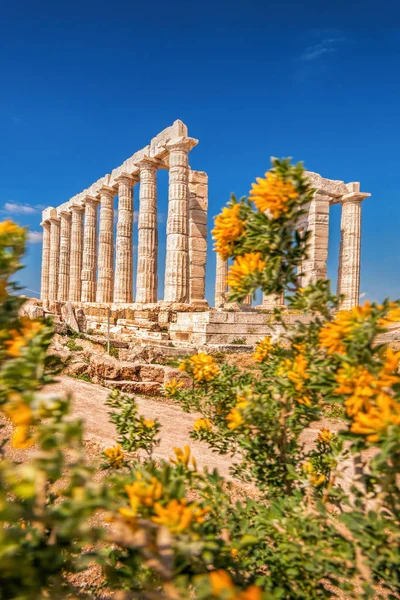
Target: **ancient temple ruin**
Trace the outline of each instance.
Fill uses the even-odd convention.
[[[228,292],[226,280],[228,264],[216,256],[215,309],[210,310],[205,299],[205,277],[207,246],[208,178],[205,172],[192,170],[189,165],[188,153],[199,142],[188,136],[187,126],[177,120],[121,165],[60,206],[43,210],[43,242],[41,292],[42,305],[52,314],[61,315],[63,305],[68,302],[83,311],[91,328],[104,328],[106,320],[111,318],[115,333],[147,341],[154,340],[165,343],[228,344],[238,337],[252,344],[270,331],[263,313],[284,302],[282,297],[264,295],[261,305],[250,311],[251,297],[234,310],[226,305]],[[326,179],[315,173],[306,172],[315,192],[306,213],[299,222],[300,229],[310,231],[309,256],[302,266],[303,285],[327,277],[329,211],[332,204],[340,204],[342,211],[337,293],[344,294],[343,308],[350,308],[359,303],[360,266],[361,202],[371,194],[360,192],[360,184]],[[157,301],[158,266],[157,169],[168,169],[169,176],[164,298]],[[138,234],[136,291],[133,290],[133,254],[134,190],[140,182],[138,205]],[[116,236],[114,241],[114,200],[118,196]]]

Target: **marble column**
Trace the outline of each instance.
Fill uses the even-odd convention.
[[[157,187],[156,183],[157,171],[159,167],[159,161],[146,157],[137,163],[140,170],[140,187],[139,206],[138,229],[138,254],[136,292],[136,302],[141,303],[157,303],[158,276],[158,240],[157,217]]]
[[[188,153],[198,142],[192,138],[181,137],[170,141],[166,144],[169,155],[169,186],[166,255],[164,300],[168,302],[188,302],[189,298],[189,246],[188,242],[189,234],[189,195],[188,182],[189,176]]]
[[[205,299],[205,284],[207,249],[207,222],[208,200],[208,175],[204,172],[190,170],[189,177],[189,300],[190,304],[206,308],[208,305]]]
[[[310,233],[308,241],[308,258],[302,262],[302,283],[303,287],[320,279],[326,279],[327,275],[328,242],[329,234],[329,212],[331,197],[316,191],[310,205],[308,215],[306,228]]]
[[[228,289],[227,279],[228,271],[228,261],[222,259],[218,253],[216,255],[216,272],[215,295],[215,308],[219,308],[223,306],[227,301]]]
[[[81,302],[81,280],[82,262],[83,240],[83,222],[84,210],[83,205],[73,204],[70,206],[72,215],[71,230],[70,272],[69,300],[72,302]]]
[[[342,208],[341,223],[341,238],[339,262],[338,283],[337,290],[338,294],[344,295],[344,299],[341,305],[341,309],[350,309],[359,304],[360,282],[360,263],[361,241],[361,203],[369,194],[354,192],[344,195],[340,200]]]
[[[103,186],[100,191],[100,224],[99,239],[98,262],[98,277],[96,297],[96,302],[103,303],[111,303],[113,300],[114,266],[114,199],[116,192],[113,187]]]
[[[71,212],[66,210],[59,213],[60,215],[60,247],[59,270],[58,295],[57,297],[58,301],[65,302],[69,299],[69,289],[70,277],[69,273],[70,267],[70,257],[71,235]]]
[[[119,176],[116,180],[118,184],[118,217],[116,239],[116,260],[115,271],[114,302],[123,303],[131,303],[133,300],[133,238],[132,240],[134,207],[133,202],[133,186],[138,180],[138,176],[134,177],[125,173]]]
[[[97,209],[100,201],[98,197],[87,196],[84,200],[85,212],[85,217],[83,233],[83,249],[82,264],[81,283],[82,287],[81,294],[81,302],[96,302],[96,281],[97,259]]]
[[[49,298],[49,278],[50,256],[50,230],[51,226],[48,220],[42,222],[43,231],[42,248],[42,257],[41,280],[41,299],[46,302]]]
[[[57,216],[50,217],[50,250],[49,273],[49,300],[53,301],[57,300],[58,294],[59,263],[60,253],[60,220]]]

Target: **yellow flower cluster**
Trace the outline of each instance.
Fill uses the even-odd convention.
[[[0,223],[0,236],[21,235],[25,233],[25,230],[14,223],[14,222],[10,220],[6,220],[1,222]],[[6,237],[6,242],[8,246],[8,241]]]
[[[41,331],[44,326],[41,322],[32,320],[28,318],[20,318],[20,330],[16,330],[14,329],[10,331],[11,339],[4,342],[7,349],[7,354],[14,358],[20,356],[21,350],[23,348]]]
[[[249,405],[249,400],[246,394],[242,395],[238,395],[236,399],[237,401],[235,407],[231,409],[226,418],[228,423],[227,427],[232,430],[236,429],[242,425],[245,422],[242,411]]]
[[[213,357],[203,352],[201,352],[185,360],[179,365],[179,370],[187,372],[191,374],[196,382],[211,382],[219,373],[219,368]]]
[[[335,434],[333,432],[326,428],[321,428],[321,429],[318,434],[317,439],[321,442],[325,444],[329,444],[332,440],[333,439]]]
[[[184,385],[182,381],[178,382],[175,377],[169,381],[170,382],[165,383],[163,388],[164,394],[167,397],[174,397],[179,389],[181,389]]]
[[[397,302],[391,302],[389,306],[389,310],[388,314],[381,318],[378,322],[378,326],[385,328],[391,324],[395,323],[400,321],[400,308]]]
[[[245,227],[245,223],[240,217],[240,204],[234,204],[233,206],[224,208],[221,214],[215,218],[215,226],[212,232],[213,237],[215,241],[215,249],[220,255],[223,260],[227,260],[232,253],[234,242],[237,241],[244,232]]]
[[[311,406],[311,399],[303,393],[305,383],[309,378],[307,358],[300,351],[292,360],[288,358],[284,359],[277,369],[277,375],[281,377],[286,377],[293,385],[296,392],[296,401],[301,404],[308,406]]]
[[[163,487],[161,482],[157,478],[152,477],[151,482],[144,481],[140,472],[135,472],[136,481],[131,484],[126,485],[125,487],[129,500],[129,507],[123,507],[119,508],[119,512],[126,522],[136,529],[136,518],[141,507],[146,507],[150,508],[154,506],[157,501],[161,499],[163,492]]]
[[[156,515],[152,517],[153,522],[167,527],[172,532],[170,533],[178,534],[187,529],[192,522],[203,523],[206,515],[210,509],[206,508],[200,508],[195,502],[188,505],[185,499],[178,501],[177,499],[173,499],[165,506],[163,506],[159,503],[155,503],[154,508]]]
[[[346,349],[344,343],[345,339],[350,340],[354,334],[357,327],[363,325],[370,317],[372,313],[372,306],[368,301],[362,306],[357,306],[348,311],[339,311],[333,321],[326,323],[321,329],[319,336],[320,346],[326,349],[328,354],[338,353],[343,355]]]
[[[312,486],[313,485],[317,487],[323,484],[326,480],[326,476],[317,472],[311,461],[307,461],[306,463],[302,465],[303,472],[308,476],[308,480]]]
[[[154,420],[150,418],[151,419],[143,419],[142,422],[144,426],[145,427],[149,429],[150,429],[154,428],[155,424],[155,422]]]
[[[262,593],[260,588],[254,585],[249,586],[246,590],[241,591],[237,589],[233,582],[231,577],[227,571],[223,570],[217,570],[211,572],[209,575],[212,596],[218,598],[222,598],[225,600],[261,600],[262,596]]]
[[[124,454],[120,445],[118,443],[116,446],[110,447],[104,450],[104,454],[108,459],[109,463],[112,468],[119,468],[123,465],[124,459]]]
[[[170,462],[176,465],[182,464],[187,468],[191,463],[196,471],[197,467],[196,459],[193,457],[191,457],[191,451],[189,446],[185,445],[183,450],[179,448],[174,447],[175,459],[170,458]]]
[[[18,394],[14,394],[10,398],[8,402],[3,406],[3,410],[6,415],[12,422],[15,428],[12,438],[12,444],[15,448],[24,449],[31,447],[34,443],[34,438],[31,433],[31,429],[34,418],[33,412],[31,408]]]
[[[194,422],[194,426],[193,426],[195,431],[199,431],[203,430],[210,431],[212,430],[212,424],[209,418],[199,418]]]
[[[261,178],[256,179],[257,183],[253,183],[250,193],[250,197],[254,202],[257,208],[261,212],[267,212],[268,216],[272,215],[272,218],[277,219],[290,210],[290,200],[298,198],[298,193],[293,183],[289,180],[285,180],[276,174],[270,171],[265,174],[265,179]]]
[[[254,360],[261,363],[265,361],[273,349],[273,345],[269,336],[265,336],[256,346],[255,351],[253,355]]]
[[[255,274],[259,274],[265,269],[265,263],[261,258],[261,252],[250,252],[243,255],[236,257],[232,266],[230,267],[227,278],[227,283],[233,291],[240,292],[246,292],[246,278],[251,275]]]
[[[390,393],[391,386],[400,382],[400,377],[396,374],[400,360],[400,353],[389,349],[386,352],[385,361],[379,373],[374,375],[365,366],[353,366],[345,363],[337,372],[336,380],[339,385],[334,392],[347,396],[344,402],[348,416],[352,417],[351,432],[366,435],[368,441],[375,442],[379,440],[381,434],[385,432],[390,425],[400,425],[400,403],[395,400]]]

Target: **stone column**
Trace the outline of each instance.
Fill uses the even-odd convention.
[[[96,280],[97,258],[97,209],[100,199],[92,196],[88,196],[84,199],[85,213],[85,217],[83,235],[83,254],[82,261],[81,286],[82,284],[81,299],[82,302],[96,302]]]
[[[100,191],[100,223],[99,240],[98,263],[98,278],[96,298],[96,302],[103,303],[111,303],[113,299],[114,267],[114,198],[117,192],[111,187],[107,186],[103,186]]]
[[[189,252],[188,237],[189,223],[189,199],[188,180],[189,176],[188,153],[198,142],[192,138],[181,137],[170,141],[166,144],[169,154],[169,194],[167,229],[165,278],[164,300],[168,302],[189,302]]]
[[[330,196],[321,193],[317,191],[314,196],[310,204],[307,221],[307,230],[311,232],[308,242],[308,258],[302,263],[302,283],[303,287],[320,279],[326,279],[327,275],[328,242],[329,232],[329,209],[331,200]]]
[[[49,278],[50,256],[50,230],[51,226],[49,221],[45,220],[41,224],[43,228],[42,251],[42,258],[41,281],[41,299],[46,302],[49,298]]]
[[[205,277],[207,253],[207,221],[208,199],[208,175],[204,172],[190,170],[189,175],[189,301],[192,305],[208,307],[205,298]]]
[[[60,212],[60,248],[59,271],[58,293],[57,300],[65,303],[69,298],[69,289],[70,277],[69,273],[70,267],[70,256],[71,234],[71,213],[65,209],[64,211]]]
[[[157,218],[157,193],[156,178],[159,165],[159,161],[146,157],[137,163],[140,170],[140,187],[139,206],[138,229],[138,254],[136,292],[136,302],[141,303],[157,303],[158,276],[158,241]]]
[[[359,304],[360,278],[360,261],[361,239],[361,203],[369,194],[354,192],[342,196],[341,201],[342,208],[341,225],[341,237],[338,280],[337,293],[345,296],[341,306],[342,309],[350,309]]]
[[[227,301],[228,287],[227,281],[228,269],[228,262],[222,259],[218,253],[216,255],[216,272],[215,295],[215,308],[219,308],[223,306]]]
[[[50,218],[50,250],[49,273],[49,300],[53,301],[57,300],[58,294],[58,281],[59,269],[60,247],[60,220],[58,217],[54,216]]]
[[[82,260],[83,238],[83,221],[84,209],[82,205],[74,204],[70,206],[72,215],[71,232],[70,270],[70,277],[69,300],[72,302],[81,302],[81,282]]]
[[[115,273],[114,302],[123,303],[131,303],[133,300],[133,242],[132,238],[134,206],[133,205],[133,185],[138,181],[138,177],[132,177],[131,175],[124,173],[117,178],[118,188],[118,217],[116,239],[116,260]]]
[[[272,310],[276,307],[281,307],[285,305],[284,300],[284,294],[279,295],[277,294],[268,294],[263,293],[262,298],[262,304],[258,308],[266,310]]]

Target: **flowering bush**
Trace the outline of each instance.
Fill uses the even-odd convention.
[[[217,219],[214,232],[217,250],[223,258],[233,257],[230,273],[231,299],[240,300],[260,286],[266,294],[286,291],[289,309],[307,316],[294,325],[287,325],[277,309],[275,319],[282,333],[279,338],[261,340],[254,353],[255,369],[238,369],[202,352],[182,362],[181,369],[194,378],[191,390],[174,380],[165,385],[165,394],[181,403],[185,410],[199,412],[191,436],[208,443],[216,452],[230,455],[234,480],[227,480],[211,469],[199,469],[189,447],[177,448],[170,461],[155,460],[151,452],[158,441],[159,423],[140,417],[133,399],[112,391],[109,402],[119,435],[117,444],[103,453],[104,477],[96,483],[84,457],[81,424],[67,416],[68,401],[44,396],[41,390],[58,368],[47,352],[51,334],[49,325],[23,322],[17,314],[20,304],[9,281],[23,250],[23,232],[16,229],[11,237],[0,230],[0,263],[2,274],[0,397],[3,411],[15,425],[12,443],[21,448],[36,444],[31,458],[19,463],[4,457],[0,464],[0,519],[5,526],[0,532],[0,581],[3,598],[37,598],[79,594],[67,576],[95,561],[102,567],[103,585],[119,590],[118,598],[225,599],[258,600],[344,598],[398,598],[400,579],[399,476],[400,466],[400,354],[376,341],[400,315],[399,302],[369,303],[346,312],[339,310],[340,299],[330,293],[329,282],[321,281],[302,289],[298,274],[307,252],[307,236],[295,231],[296,222],[311,196],[301,165],[275,160],[272,170],[254,184],[249,199],[232,200]],[[342,405],[344,415],[331,432],[324,417],[326,406]]]

